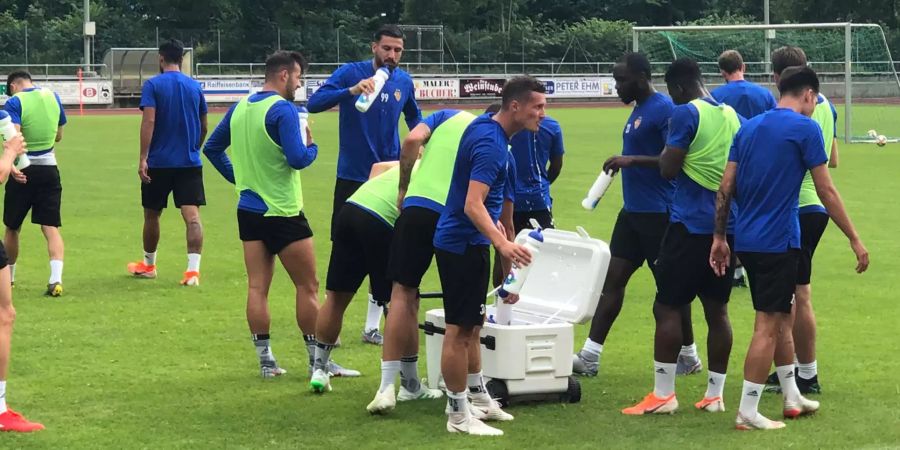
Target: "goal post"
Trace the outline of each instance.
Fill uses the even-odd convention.
[[[747,78],[765,84],[772,85],[771,66],[768,57],[772,49],[786,45],[802,47],[807,54],[809,64],[819,73],[825,95],[845,105],[843,114],[839,114],[839,122],[843,122],[842,132],[845,142],[873,142],[867,130],[872,129],[894,141],[900,141],[900,124],[894,124],[888,116],[893,104],[900,103],[900,83],[883,30],[878,24],[836,23],[772,24],[696,26],[634,27],[632,33],[632,49],[646,54],[657,71],[677,57],[687,56],[699,61],[706,79],[721,82],[716,60],[722,51],[730,49],[738,50],[743,56],[747,69]]]

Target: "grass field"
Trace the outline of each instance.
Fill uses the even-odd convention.
[[[822,410],[816,417],[789,423],[785,431],[741,434],[732,428],[740,393],[742,364],[751,331],[753,314],[747,290],[735,290],[730,306],[735,338],[726,393],[727,414],[703,415],[689,407],[705,392],[703,375],[677,379],[683,409],[671,417],[624,417],[618,411],[643,397],[652,387],[653,284],[646,268],[638,272],[628,288],[625,308],[607,341],[599,378],[583,379],[583,401],[578,404],[540,404],[510,408],[517,420],[500,426],[507,435],[493,440],[454,436],[444,432],[443,400],[400,405],[390,417],[370,417],[364,409],[380,383],[380,349],[359,342],[366,304],[360,295],[350,307],[335,360],[364,372],[362,378],[333,380],[334,392],[319,397],[307,392],[306,355],[293,318],[293,290],[280,268],[271,292],[273,350],[290,373],[279,380],[261,381],[244,316],[246,282],[235,220],[236,194],[208,163],[206,173],[207,205],[202,211],[205,234],[202,287],[190,290],[177,285],[186,262],[181,217],[171,209],[164,214],[158,280],[135,280],[125,274],[125,263],[141,257],[141,214],[137,165],[139,116],[71,116],[58,152],[64,187],[63,218],[67,248],[64,296],[56,300],[43,297],[48,272],[45,245],[36,226],[25,225],[13,299],[18,309],[8,396],[11,405],[48,428],[34,435],[0,435],[0,448],[516,448],[643,448],[706,447],[887,448],[900,446],[900,337],[900,304],[897,300],[900,246],[896,241],[899,144],[842,146],[839,168],[832,173],[873,260],[868,274],[854,274],[855,260],[842,234],[831,224],[817,252],[814,297],[819,323],[819,362]],[[593,213],[582,210],[579,203],[605,158],[618,151],[627,108],[606,109],[563,109],[551,111],[564,128],[567,151],[562,177],[553,187],[557,224],[567,230],[581,224],[594,236],[607,241],[622,198],[618,183]],[[314,135],[320,147],[320,159],[303,173],[306,212],[316,233],[319,277],[323,285],[330,247],[327,237],[337,149],[337,114],[313,115]],[[705,328],[697,305],[694,313],[697,340],[705,361]],[[766,395],[760,410],[771,417],[780,412],[780,397]],[[433,269],[422,289],[440,288]],[[588,326],[576,326],[576,346],[584,340]],[[440,303],[425,300],[421,314]]]

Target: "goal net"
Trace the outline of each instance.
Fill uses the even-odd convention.
[[[819,74],[822,85],[821,91],[834,103],[838,112],[838,134],[848,142],[865,142],[874,140],[868,130],[873,130],[893,141],[900,141],[900,121],[895,120],[900,110],[900,82],[882,28],[874,24],[833,23],[829,24],[730,25],[716,26],[635,27],[633,33],[633,49],[646,54],[653,65],[655,73],[662,73],[671,61],[679,57],[691,57],[700,63],[708,86],[712,88],[723,83],[717,64],[718,56],[725,50],[734,49],[741,53],[747,67],[746,78],[775,89],[771,73],[770,52],[785,45],[801,47],[806,53],[810,66]]]

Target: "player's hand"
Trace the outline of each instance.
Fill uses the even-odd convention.
[[[632,157],[620,155],[616,155],[611,157],[605,161],[603,166],[603,170],[611,172],[614,174],[618,172],[622,168],[633,166],[634,160]]]
[[[532,256],[528,249],[523,246],[510,241],[507,241],[497,248],[497,249],[503,257],[517,266],[522,267],[529,265],[532,260]]]
[[[869,265],[869,256],[868,252],[866,248],[863,244],[861,240],[857,239],[851,241],[851,247],[856,256],[857,260],[857,265],[856,269],[857,273],[862,273],[866,271]]]
[[[716,275],[720,277],[724,276],[730,263],[730,248],[725,238],[718,235],[714,235],[713,242],[711,247],[709,261],[711,267]]]
[[[310,146],[314,144],[313,137],[311,132],[311,128],[307,126],[305,130],[300,131],[305,133],[307,138],[306,140],[307,144],[307,146]]]
[[[508,292],[507,297],[501,299],[502,302],[506,304],[514,304],[518,302],[520,298],[519,294],[509,293]]]
[[[11,152],[17,157],[27,152],[27,145],[22,135],[18,133],[18,135],[7,141],[3,142],[3,147],[4,153]]]
[[[373,93],[375,88],[375,83],[374,78],[367,78],[359,82],[349,90],[352,95],[369,94]]]
[[[27,176],[22,172],[14,167],[13,167],[10,174],[14,180],[14,181],[19,183],[22,184],[26,184],[27,182]]]
[[[152,181],[148,173],[148,164],[146,159],[141,159],[139,163],[139,167],[138,172],[140,178],[143,183],[148,184]]]

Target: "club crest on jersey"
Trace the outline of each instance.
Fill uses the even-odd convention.
[[[395,99],[398,103],[401,99],[401,93],[400,89],[395,89],[394,96]]]
[[[636,131],[639,127],[642,121],[642,116],[640,116],[634,120],[634,128]]]

